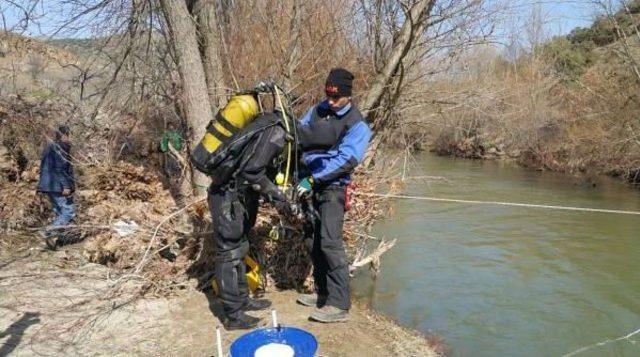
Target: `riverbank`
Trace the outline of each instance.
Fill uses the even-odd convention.
[[[399,129],[391,136],[404,148],[407,142],[426,147],[442,155],[479,159],[492,158],[512,158],[524,167],[544,171],[614,176],[640,187],[640,73],[638,67],[640,37],[625,34],[636,34],[640,25],[640,1],[628,1],[628,6],[611,8],[612,12],[595,18],[593,24],[586,28],[577,28],[565,35],[550,38],[512,58],[494,46],[475,46],[449,75],[415,91],[420,95],[403,97],[406,109]]]
[[[430,152],[443,157],[479,160],[512,162],[525,169],[539,171],[555,172],[573,175],[579,178],[580,185],[589,186],[596,186],[597,176],[614,178],[627,183],[633,187],[640,188],[640,169],[629,169],[621,170],[613,169],[604,165],[598,165],[588,168],[584,167],[576,168],[560,153],[534,150],[530,148],[523,151],[517,147],[509,147],[502,144],[498,145],[492,142],[486,143],[476,139],[467,139],[459,142],[439,143],[434,143],[425,149],[421,146],[419,152]]]
[[[116,285],[117,277],[112,270],[103,265],[88,262],[83,256],[81,245],[71,245],[54,252],[42,250],[38,238],[24,236],[21,250],[12,252],[5,249],[0,251],[0,345],[0,355],[134,355],[215,356],[215,327],[220,324],[216,315],[221,310],[218,302],[210,294],[187,289],[166,297],[139,295],[139,282],[134,279]],[[355,302],[349,322],[329,325],[314,323],[307,320],[310,309],[294,303],[296,291],[269,289],[264,296],[272,301],[282,324],[306,329],[315,335],[319,342],[319,356],[437,356],[438,343],[376,314]],[[232,341],[244,332],[223,332],[224,345],[228,347]],[[254,315],[270,320],[266,311]],[[4,236],[0,243],[14,238]]]

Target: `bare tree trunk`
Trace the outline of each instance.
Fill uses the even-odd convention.
[[[425,28],[427,18],[435,4],[435,0],[421,0],[413,5],[405,14],[406,18],[398,35],[394,40],[390,54],[381,70],[377,75],[373,84],[364,96],[361,106],[363,115],[367,117],[377,108],[382,98],[389,90],[389,85],[395,75],[400,67],[403,60],[422,33]],[[368,168],[371,164],[381,142],[381,137],[377,134],[373,139],[369,149],[364,159],[364,167]],[[372,127],[375,129],[382,129],[383,124],[372,120]]]
[[[206,126],[212,117],[212,112],[208,94],[203,63],[198,49],[198,45],[195,22],[189,13],[185,0],[160,0],[160,4],[169,29],[171,41],[175,52],[178,64],[178,71],[182,80],[183,92],[182,100],[190,133],[189,141],[191,146],[199,141],[204,134]],[[205,175],[197,171],[191,170],[193,190],[197,196],[204,194],[209,180]],[[187,182],[181,186],[181,193],[186,196],[190,195],[191,188]]]
[[[361,103],[361,109],[364,116],[369,116],[370,113],[378,107],[380,101],[387,89],[388,84],[398,70],[401,62],[414,44],[416,39],[424,29],[427,16],[431,11],[435,3],[435,0],[420,0],[413,5],[405,14],[406,18],[400,31],[393,44],[389,55],[382,69],[377,75],[372,85],[365,95]],[[374,121],[373,125],[375,129],[376,124]]]
[[[290,30],[290,39],[288,45],[288,55],[284,67],[284,81],[283,81],[285,88],[289,89],[293,88],[294,84],[293,80],[295,71],[299,67],[301,55],[300,39],[302,30],[302,14],[303,8],[300,0],[293,0],[292,14],[291,18],[289,32]]]
[[[200,50],[202,57],[209,98],[214,109],[217,110],[226,103],[225,93],[224,88],[226,87],[223,72],[223,68],[220,49],[222,42],[219,19],[216,10],[216,0],[196,0],[192,11],[197,21],[198,36],[200,44]]]

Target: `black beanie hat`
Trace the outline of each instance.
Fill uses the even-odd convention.
[[[352,92],[352,84],[354,77],[352,73],[345,69],[341,68],[333,68],[330,72],[327,78],[326,83],[325,92],[328,97],[347,97],[351,96]]]

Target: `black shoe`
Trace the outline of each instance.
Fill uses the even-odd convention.
[[[57,238],[53,236],[47,236],[45,239],[45,243],[48,249],[54,251],[56,250],[58,245]]]
[[[270,307],[272,305],[271,301],[264,299],[249,299],[247,304],[245,305],[244,310],[247,311],[256,311],[263,310]]]
[[[243,312],[239,312],[238,317],[231,318],[233,317],[228,317],[224,324],[225,329],[229,331],[232,330],[251,329],[256,327],[261,320],[261,319],[253,317],[248,315]]]

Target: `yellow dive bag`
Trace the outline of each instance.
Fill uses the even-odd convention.
[[[260,267],[258,263],[248,255],[244,257],[244,261],[246,268],[246,275],[248,287],[251,293],[255,293],[258,289],[262,287],[262,280],[260,271]],[[214,277],[211,281],[211,286],[215,295],[219,295],[219,288],[217,282]]]

